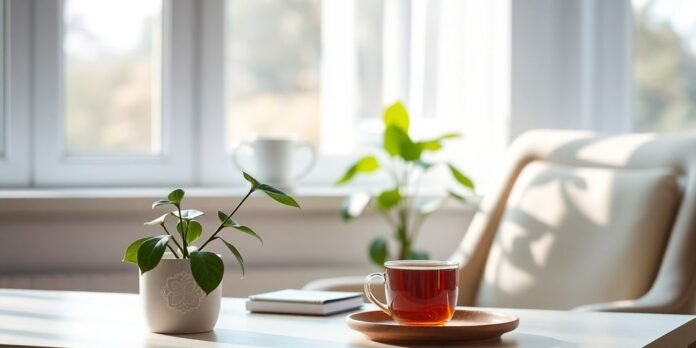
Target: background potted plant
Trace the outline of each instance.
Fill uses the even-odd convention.
[[[225,229],[230,228],[252,236],[262,242],[262,238],[248,226],[242,225],[232,218],[248,198],[256,191],[262,191],[275,200],[282,204],[299,208],[299,204],[294,199],[283,192],[269,185],[260,183],[247,173],[243,173],[244,177],[252,186],[248,192],[230,213],[218,211],[219,225],[199,247],[192,245],[204,234],[203,227],[196,219],[204,213],[194,209],[182,209],[181,204],[185,194],[181,188],[171,192],[166,199],[156,201],[152,205],[153,209],[160,207],[172,207],[172,210],[145,224],[162,227],[165,234],[139,239],[128,246],[122,261],[137,264],[140,270],[140,292],[144,301],[146,318],[151,331],[163,333],[190,333],[211,331],[214,327],[219,314],[221,295],[221,283],[224,273],[224,264],[219,254],[204,250],[209,243],[219,241],[234,255],[244,275],[245,269],[243,257],[234,245],[219,234]],[[176,227],[173,234],[167,226],[168,219],[176,221]]]
[[[364,191],[352,194],[345,199],[341,207],[341,214],[344,221],[348,221],[360,215],[371,204],[393,230],[391,236],[398,246],[398,251],[394,254],[390,254],[388,238],[379,236],[369,244],[369,256],[371,261],[380,267],[389,259],[429,259],[429,254],[425,251],[413,249],[413,243],[427,217],[442,207],[449,197],[470,205],[472,201],[468,196],[475,189],[473,181],[450,162],[430,162],[422,156],[427,152],[436,152],[442,149],[444,141],[459,137],[456,133],[445,134],[428,140],[416,141],[412,140],[409,134],[410,118],[407,110],[401,102],[397,102],[387,107],[383,115],[384,126],[383,143],[381,161],[375,154],[362,157],[349,167],[336,184],[341,185],[350,181],[358,174],[369,174],[385,171],[391,179],[390,186],[373,197]],[[417,192],[424,175],[435,167],[445,165],[457,183],[466,190],[462,193],[450,189],[447,196],[418,197]]]

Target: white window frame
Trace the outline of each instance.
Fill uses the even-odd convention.
[[[194,6],[192,2],[165,0],[163,4],[162,91],[162,149],[160,155],[136,155],[90,156],[66,155],[64,140],[63,71],[62,31],[63,27],[63,1],[40,0],[35,3],[34,22],[34,106],[34,182],[35,186],[136,185],[168,185],[192,182],[195,169],[193,163],[194,151],[192,135],[194,108],[193,97],[194,85],[193,67],[194,63],[193,46]]]
[[[4,124],[4,151],[0,158],[0,187],[26,186],[31,183],[30,168],[31,159],[30,154],[31,139],[27,136],[31,128],[30,118],[31,102],[29,98],[31,86],[30,82],[31,68],[28,58],[31,51],[30,29],[31,3],[24,1],[13,1],[3,0],[0,4],[2,9],[3,63],[2,96],[3,102],[0,111],[3,115],[0,119]]]

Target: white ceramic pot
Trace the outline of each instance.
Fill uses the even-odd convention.
[[[219,317],[221,298],[221,284],[212,292],[208,295],[197,285],[190,271],[190,263],[188,259],[175,259],[164,257],[155,268],[140,276],[140,292],[144,307],[146,319],[151,331],[157,333],[180,334],[206,332],[213,330]]]

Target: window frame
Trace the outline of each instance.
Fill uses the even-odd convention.
[[[0,4],[2,8],[3,62],[2,68],[4,72],[2,82],[3,103],[0,107],[0,111],[3,115],[2,119],[4,132],[4,152],[0,156],[0,187],[24,187],[31,184],[31,160],[30,153],[31,139],[28,135],[31,130],[31,85],[30,80],[32,67],[30,63],[31,51],[31,3],[27,1],[16,1],[2,0]]]

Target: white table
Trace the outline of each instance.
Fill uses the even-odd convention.
[[[261,314],[250,314],[244,308],[244,299],[230,298],[223,299],[220,319],[214,332],[203,334],[176,336],[149,333],[144,322],[139,295],[127,294],[0,289],[0,345],[20,346],[151,347],[386,347],[388,346],[370,341],[345,325],[346,314],[325,317]],[[498,341],[468,345],[479,347],[638,347],[648,345],[659,347],[682,347],[696,341],[696,317],[689,315],[672,315],[568,312],[558,311],[506,309],[496,310],[514,314],[520,318],[520,326],[514,331],[505,335]]]

